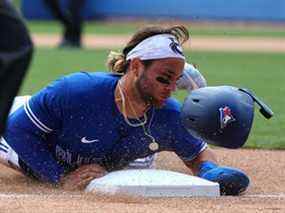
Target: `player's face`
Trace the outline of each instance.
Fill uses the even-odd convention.
[[[166,100],[166,99],[170,97],[172,92],[176,90],[176,82],[182,74],[184,66],[184,60],[176,58],[169,58],[165,59],[154,60],[151,65],[144,69],[138,79],[136,83],[137,88],[142,98],[147,102],[152,104],[157,107],[163,106]]]

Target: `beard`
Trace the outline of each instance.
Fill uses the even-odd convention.
[[[147,105],[151,105],[157,108],[161,108],[164,104],[164,102],[162,102],[155,98],[151,93],[152,90],[154,89],[150,87],[150,86],[147,79],[146,78],[145,74],[143,73],[137,80],[135,83],[135,86],[139,96]]]

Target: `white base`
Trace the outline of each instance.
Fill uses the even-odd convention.
[[[171,171],[150,169],[144,169],[140,170],[124,170],[112,172],[108,174],[103,177],[92,180],[88,185],[85,190],[87,192],[97,192],[109,194],[114,195],[118,194],[122,194],[134,196],[153,197],[192,197],[201,196],[212,197],[216,197],[220,196],[219,184],[202,179],[198,177],[191,176],[189,175]]]

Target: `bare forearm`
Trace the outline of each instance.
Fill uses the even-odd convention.
[[[199,167],[201,163],[207,161],[211,161],[215,163],[217,163],[217,160],[215,155],[213,151],[208,147],[206,149],[199,154],[196,158],[191,161],[184,161],[185,165],[189,168],[190,168],[193,174],[196,175],[199,171]]]

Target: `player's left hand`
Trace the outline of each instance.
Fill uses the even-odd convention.
[[[247,189],[249,185],[250,181],[248,177],[244,172],[240,170],[235,168],[219,166],[212,162],[206,161],[200,165],[200,171],[198,175],[200,177],[209,180],[209,181],[218,182],[220,186],[220,191],[221,195],[239,195]]]
[[[102,167],[97,164],[91,164],[89,165],[83,165],[79,167],[79,168],[63,177],[62,178],[60,182],[61,186],[66,190],[78,190],[82,189],[92,180],[103,176],[106,174],[106,170]]]
[[[203,76],[195,66],[191,64],[185,63],[184,69],[182,75],[176,83],[177,88],[181,90],[183,89],[189,91],[187,92],[191,92],[191,91],[202,87],[206,87],[207,85],[205,78]]]

